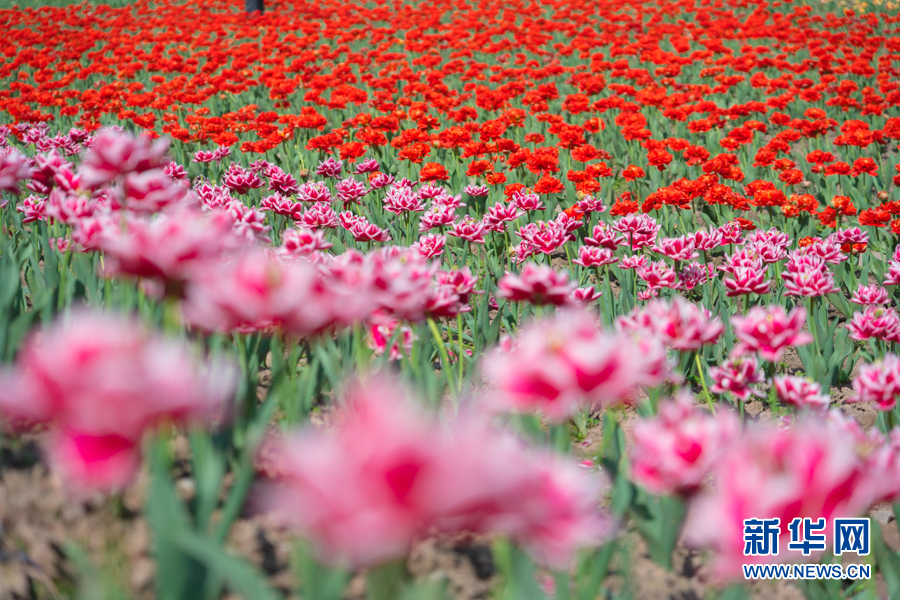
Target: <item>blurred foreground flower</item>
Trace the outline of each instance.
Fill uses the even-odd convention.
[[[673,493],[690,494],[698,489],[715,464],[715,460],[733,439],[740,434],[741,425],[736,416],[728,411],[721,411],[715,416],[692,405],[690,395],[660,405],[658,417],[652,420],[640,420],[634,427],[635,446],[632,455],[632,478],[654,494],[669,494]]]
[[[896,489],[886,490],[882,481],[887,477],[896,478],[896,449],[885,445],[879,452],[871,453],[863,432],[840,417],[828,420],[811,417],[786,428],[756,425],[731,444],[713,468],[713,487],[692,500],[685,525],[686,541],[689,545],[709,548],[716,551],[712,566],[714,576],[721,579],[740,578],[742,564],[757,562],[777,562],[795,558],[788,548],[788,526],[795,517],[824,518],[830,523],[834,518],[859,516],[875,501],[896,493]],[[780,519],[780,554],[776,556],[744,556],[744,519]],[[890,453],[894,460],[885,460],[884,452]]]
[[[639,386],[660,383],[667,373],[664,347],[652,338],[637,341],[624,333],[611,334],[601,331],[588,312],[573,309],[553,318],[532,323],[522,330],[510,347],[496,349],[485,358],[484,371],[486,381],[496,389],[488,401],[493,410],[524,411],[539,410],[555,421],[562,421],[576,412],[582,403],[589,405],[612,405],[631,401]]]
[[[737,357],[758,353],[765,360],[777,362],[787,348],[805,345],[813,341],[813,336],[802,329],[806,319],[806,310],[801,307],[794,308],[788,314],[782,306],[773,305],[766,307],[754,307],[744,316],[735,315],[730,318],[738,343],[731,353]]]
[[[257,505],[314,540],[322,558],[330,562],[346,561],[355,566],[375,565],[406,555],[415,539],[434,530],[445,532],[492,532],[514,537],[539,560],[555,567],[565,567],[577,548],[599,544],[608,529],[607,522],[597,505],[601,482],[574,464],[547,452],[529,448],[518,439],[490,427],[473,415],[464,415],[446,428],[416,409],[403,389],[386,379],[374,379],[350,387],[336,430],[328,433],[307,429],[278,444],[264,465],[272,479],[258,486]]]
[[[224,363],[199,364],[183,345],[151,333],[134,321],[82,311],[27,342],[14,368],[0,374],[0,414],[18,428],[40,423],[50,425],[50,438],[47,449],[50,464],[70,484],[77,488],[108,490],[128,485],[140,466],[140,442],[144,433],[166,422],[182,424],[211,418],[233,391],[236,372]]]

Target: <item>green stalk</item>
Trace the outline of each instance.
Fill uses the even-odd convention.
[[[442,363],[442,371],[446,373],[448,377],[448,384],[450,388],[454,408],[458,407],[458,400],[456,388],[454,380],[450,371],[450,362],[448,354],[441,335],[434,320],[429,317],[428,322],[429,327],[438,345]]]
[[[695,361],[698,371],[698,373],[702,387],[706,396],[706,399],[711,412],[714,414],[716,412],[713,404],[711,395],[707,387],[700,358],[700,354],[699,351],[695,353]]]
[[[459,362],[459,389],[462,389],[464,378],[464,365],[463,360],[464,354],[463,335],[461,315],[458,314],[456,319],[457,321],[458,336],[459,356],[458,360]]]

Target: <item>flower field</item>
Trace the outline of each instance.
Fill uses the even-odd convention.
[[[219,598],[579,600],[649,598],[900,598],[900,289],[900,8],[888,2],[857,6],[760,0],[431,2],[267,1],[265,14],[243,12],[242,2],[135,1],[0,9],[0,221],[0,599],[40,598],[202,600]],[[769,581],[747,577],[745,565],[868,565],[872,576]],[[871,536],[838,543],[838,522],[864,518]]]

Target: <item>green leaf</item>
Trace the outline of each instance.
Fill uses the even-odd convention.
[[[514,546],[507,540],[497,540],[494,545],[495,562],[504,579],[504,588],[501,597],[505,600],[547,600],[547,596],[542,592],[535,576],[535,566],[532,560],[521,550]]]
[[[900,597],[900,557],[884,543],[880,524],[873,519],[872,524],[872,550],[875,557],[877,570],[882,573],[888,588],[889,594],[891,598],[895,598]]]
[[[400,591],[410,579],[405,558],[406,557],[369,569],[366,580],[367,586],[367,600],[392,600],[398,597]]]
[[[188,530],[190,526],[188,516],[176,496],[168,475],[170,463],[165,442],[159,439],[154,445],[151,470],[152,478],[150,489],[146,502],[146,513],[154,539],[156,569],[157,597],[175,600],[195,600],[202,597],[206,573],[198,562],[185,556],[176,544],[175,539],[179,532]]]
[[[314,600],[340,600],[343,596],[343,592],[351,577],[351,573],[345,569],[330,567],[320,564],[314,557],[310,547],[306,542],[300,542],[295,547],[292,563],[300,589],[304,597]]]
[[[637,529],[646,542],[649,553],[653,561],[671,571],[672,566],[671,555],[677,541],[686,510],[686,505],[681,499],[674,497],[656,497],[649,494],[645,490],[640,490],[637,495],[638,500],[633,503],[629,511],[633,518]],[[645,510],[636,510],[640,507]]]
[[[193,474],[196,485],[195,514],[195,521],[197,529],[202,532],[206,530],[211,516],[218,503],[221,485],[225,472],[225,463],[222,456],[216,452],[209,434],[205,432],[196,432],[191,435],[191,442],[194,470]]]
[[[611,541],[599,549],[584,556],[579,563],[576,585],[576,600],[596,600],[602,584],[608,573],[611,560],[617,545],[616,539]]]
[[[222,548],[199,536],[194,532],[186,529],[182,529],[174,533],[172,540],[174,546],[186,555],[205,566],[212,573],[223,581],[234,592],[242,596],[247,600],[280,600],[278,595],[265,580],[264,576],[257,571],[245,561],[228,554]]]

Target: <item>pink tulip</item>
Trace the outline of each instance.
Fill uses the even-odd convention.
[[[307,429],[276,446],[270,469],[274,480],[259,487],[257,505],[312,539],[323,560],[359,566],[375,565],[407,554],[414,540],[431,531],[496,533],[513,536],[547,565],[567,567],[575,549],[598,543],[608,528],[596,507],[598,483],[571,463],[528,448],[514,437],[491,429],[470,414],[444,427],[414,408],[405,391],[386,379],[376,379],[352,387],[346,397],[338,425],[329,433]]]
[[[793,255],[786,265],[786,270],[782,276],[785,282],[785,295],[791,295],[807,297],[817,297],[840,291],[835,284],[833,274],[826,266],[825,260],[812,254]]]
[[[265,170],[265,175],[269,181],[268,189],[277,193],[287,195],[296,195],[299,191],[297,180],[293,175],[286,173],[277,166],[273,165]]]
[[[153,140],[147,136],[134,136],[109,130],[103,130],[95,137],[88,150],[84,153],[82,165],[79,171],[82,186],[86,189],[94,190],[106,184],[111,183],[121,176],[130,173],[140,173],[151,169],[162,168],[167,164],[166,153],[170,142],[164,138]]]
[[[674,270],[663,261],[657,261],[655,262],[650,262],[644,266],[638,267],[636,271],[637,276],[643,280],[652,291],[661,288],[673,288],[677,286],[677,276]]]
[[[183,314],[189,323],[207,330],[248,332],[265,331],[278,328],[296,336],[310,336],[334,325],[347,323],[346,319],[358,316],[345,314],[348,305],[342,304],[313,265],[297,259],[286,262],[259,249],[245,252],[229,262],[207,270],[191,279],[187,287]]]
[[[874,428],[870,430],[861,444],[864,452],[868,452],[866,469],[871,474],[868,479],[866,492],[870,494],[875,502],[882,501],[896,502],[900,496],[900,427],[895,426],[886,436]]]
[[[698,350],[702,345],[713,344],[722,334],[724,327],[720,319],[712,317],[709,311],[677,295],[672,302],[664,300],[655,300],[642,307],[635,308],[631,314],[619,318],[616,325],[619,329],[633,335],[644,335],[658,338],[667,346],[682,352]]]
[[[715,416],[696,408],[687,394],[674,401],[665,402],[659,406],[659,416],[651,420],[640,419],[634,426],[634,445],[631,455],[631,478],[654,494],[691,494],[697,491],[722,452],[740,433],[740,423],[733,413],[722,410]]]
[[[535,322],[522,330],[511,349],[494,349],[484,360],[484,373],[486,380],[496,391],[488,401],[494,410],[524,411],[539,410],[555,421],[561,421],[572,415],[582,403],[608,405],[631,401],[638,386],[658,383],[665,375],[654,361],[656,357],[625,334],[613,335],[600,331],[586,311],[566,311],[554,318]]]
[[[195,153],[192,162],[201,163],[220,162],[224,158],[231,155],[231,149],[227,146],[218,146],[215,150],[211,151],[200,150]]]
[[[488,210],[484,217],[485,228],[490,231],[501,232],[505,231],[505,223],[515,220],[524,215],[526,212],[518,208],[514,204],[497,203]]]
[[[122,188],[124,196],[124,204],[130,211],[142,213],[155,213],[161,210],[180,205],[197,204],[197,197],[188,193],[188,183],[174,180],[167,175],[162,169],[151,169],[138,173],[129,173],[125,175]]]
[[[604,223],[600,223],[593,228],[592,237],[585,238],[585,244],[599,247],[614,251],[620,246],[627,243],[624,237],[618,234],[618,232]]]
[[[883,307],[876,305],[869,305],[862,311],[855,312],[846,326],[850,333],[850,337],[855,340],[862,341],[870,339],[875,339],[890,342],[900,341],[900,317],[892,307]]]
[[[620,268],[625,269],[640,269],[646,266],[649,262],[646,256],[638,254],[624,257],[619,264]]]
[[[98,210],[99,204],[87,196],[63,191],[61,188],[54,188],[48,197],[44,212],[51,220],[67,225],[74,226],[81,220],[93,216]]]
[[[543,210],[546,208],[542,202],[539,195],[531,193],[527,193],[520,191],[511,196],[510,204],[520,210],[528,212],[539,210]]]
[[[589,195],[584,197],[575,204],[577,210],[585,214],[596,213],[604,213],[608,208],[603,204],[601,200]]]
[[[719,229],[709,228],[704,230],[699,230],[695,232],[694,237],[695,244],[698,249],[705,251],[713,250],[722,245],[723,239],[722,233]]]
[[[437,271],[435,278],[435,284],[440,287],[444,286],[450,288],[455,295],[459,296],[461,302],[468,303],[471,295],[484,293],[483,292],[474,290],[478,280],[477,276],[473,275],[469,267],[467,266],[461,268],[448,271]]]
[[[557,221],[546,222],[540,221],[537,223],[531,223],[522,227],[517,233],[522,239],[528,242],[539,252],[546,254],[550,254],[568,241],[571,237],[565,225]]]
[[[224,207],[221,212],[228,216],[231,220],[232,224],[232,231],[239,237],[251,243],[272,243],[266,234],[271,230],[271,226],[266,225],[264,213],[258,209],[250,207],[239,201],[232,201]]]
[[[572,262],[580,265],[586,268],[598,267],[612,264],[618,261],[618,258],[613,255],[612,251],[606,248],[593,246],[581,246],[579,249],[579,258],[573,260]]]
[[[735,267],[732,272],[731,276],[723,277],[723,284],[726,289],[726,297],[732,297],[756,293],[757,294],[767,294],[770,290],[770,281],[765,270],[748,267]]]
[[[475,197],[487,197],[490,192],[489,188],[486,186],[467,185],[464,189],[464,193],[470,196]]]
[[[589,285],[590,286],[581,287],[573,290],[570,296],[571,303],[579,304],[585,306],[590,304],[601,297],[602,297],[602,292]]]
[[[282,239],[282,246],[278,249],[282,256],[305,257],[310,257],[316,253],[331,248],[332,244],[325,239],[323,230],[301,229],[287,229],[283,232]]]
[[[839,230],[832,234],[834,241],[840,246],[847,244],[851,244],[855,245],[860,244],[867,244],[869,241],[869,235],[858,227],[852,227]]]
[[[885,411],[892,410],[896,404],[896,398],[900,391],[900,358],[888,352],[881,360],[874,363],[860,365],[859,372],[853,382],[854,393],[848,402],[867,402],[873,404],[878,410]]]
[[[389,232],[385,229],[381,229],[376,225],[368,222],[365,217],[353,215],[350,211],[340,212],[339,219],[341,226],[349,231],[356,241],[363,242],[386,242],[391,240]]]
[[[763,359],[773,362],[778,362],[787,347],[805,345],[813,341],[813,335],[801,330],[806,321],[806,311],[800,306],[786,313],[784,307],[773,305],[765,308],[753,306],[746,316],[735,315],[730,318],[738,343],[731,352],[737,357],[758,353]]]
[[[417,250],[424,259],[429,260],[442,256],[446,245],[446,237],[442,235],[427,235],[421,237],[412,247]]]
[[[677,272],[678,282],[676,289],[683,292],[693,290],[696,286],[704,284],[715,277],[715,265],[701,264],[696,261],[693,261],[683,267]]]
[[[299,225],[313,229],[326,228],[337,228],[339,224],[338,216],[328,203],[315,203],[299,217]]]
[[[758,230],[748,237],[747,243],[760,258],[766,263],[774,263],[782,260],[785,256],[792,240],[788,235],[774,228],[772,228],[767,231]]]
[[[368,335],[367,344],[374,352],[376,356],[380,356],[389,351],[389,357],[392,362],[404,356],[408,356],[412,349],[413,344],[417,338],[409,326],[403,325],[401,320],[377,310],[368,320]],[[399,329],[399,336],[389,350],[388,344]]]
[[[751,248],[744,247],[739,249],[732,254],[726,256],[724,264],[720,265],[718,269],[724,272],[733,274],[737,268],[750,268],[757,270],[765,271],[765,266],[760,256]]]
[[[230,191],[227,187],[208,184],[199,179],[197,179],[193,187],[193,191],[200,199],[201,205],[205,208],[211,210],[222,209],[235,200],[231,195]]]
[[[722,240],[721,245],[743,245],[746,241],[742,235],[742,229],[740,223],[736,221],[731,221],[718,228],[718,232],[722,233]]]
[[[825,240],[817,239],[810,245],[800,250],[799,253],[812,254],[821,257],[827,264],[838,264],[848,260],[848,256],[842,253],[840,246],[836,241],[830,238]]]
[[[384,206],[384,210],[396,214],[406,214],[412,212],[420,212],[425,210],[425,207],[417,193],[410,188],[405,186],[399,186],[395,184],[388,191],[383,201]]]
[[[475,244],[485,244],[484,224],[480,220],[476,220],[471,217],[466,217],[454,224],[451,231],[447,235],[459,238]]]
[[[424,320],[430,310],[436,310],[435,302],[439,299],[434,281],[439,265],[427,261],[415,250],[394,248],[386,251],[371,253],[366,257],[360,272],[366,286],[357,288],[356,293],[368,294],[378,306],[402,319],[415,322]],[[442,299],[449,304],[449,312],[455,315],[460,310],[458,294],[452,293]]]
[[[20,192],[19,186],[20,182],[29,180],[33,175],[32,161],[18,151],[13,149],[0,150],[0,190],[16,194]]]
[[[121,227],[105,227],[97,243],[106,256],[103,272],[106,276],[127,276],[154,279],[165,285],[169,295],[180,296],[184,285],[193,275],[207,269],[215,269],[217,263],[224,258],[226,252],[238,247],[240,240],[231,234],[231,227],[227,219],[196,212],[188,211],[170,215],[162,215],[155,219],[125,218]]]
[[[795,407],[799,409],[808,408],[819,410],[827,409],[830,404],[830,399],[827,394],[823,394],[820,385],[803,377],[791,376],[775,376],[774,385],[779,399],[784,403]]]
[[[343,203],[345,207],[351,204],[359,204],[361,199],[368,193],[363,183],[351,177],[343,180],[335,185],[335,189],[339,200]]]
[[[441,206],[434,206],[423,214],[419,221],[418,231],[421,233],[435,229],[439,229],[448,226],[452,226],[456,224],[457,215],[453,209]],[[474,229],[470,223],[469,227]]]
[[[866,462],[858,455],[855,437],[844,428],[829,425],[819,420],[803,420],[789,428],[757,427],[751,429],[726,450],[713,469],[713,484],[710,490],[692,500],[685,525],[686,541],[690,546],[708,548],[714,551],[713,575],[720,579],[742,578],[741,564],[758,562],[796,561],[796,553],[788,550],[788,526],[795,517],[825,518],[830,524],[835,517],[858,517],[872,502],[873,496],[867,484],[870,477]],[[744,556],[744,519],[780,519],[779,556]]]
[[[900,261],[892,260],[889,266],[888,271],[885,275],[883,283],[886,286],[900,285]]]
[[[656,239],[660,226],[650,215],[642,214],[630,214],[621,218],[611,226],[613,229],[623,234],[628,244],[632,251],[638,250],[647,247],[652,246]]]
[[[26,224],[46,219],[46,209],[47,203],[45,199],[34,196],[28,196],[20,204],[16,206],[16,211],[22,213],[22,224]]]
[[[165,422],[183,423],[210,418],[233,390],[235,373],[221,364],[199,365],[183,345],[151,334],[134,321],[91,313],[76,313],[65,323],[57,323],[40,337],[32,337],[25,345],[14,368],[0,376],[0,413],[15,425],[22,426],[33,423],[47,423],[50,427],[48,454],[52,466],[70,484],[77,488],[105,490],[124,487],[132,480],[140,465],[140,444],[143,433]]]
[[[567,273],[554,271],[550,266],[529,263],[524,266],[519,275],[507,274],[498,282],[499,296],[512,301],[525,301],[537,305],[550,304],[559,306],[565,303],[569,295],[576,285],[569,282]]]
[[[390,185],[394,182],[394,178],[392,175],[385,173],[379,173],[368,182],[372,189],[381,189]]]
[[[302,216],[304,208],[303,204],[281,196],[279,192],[275,194],[262,198],[260,205],[260,210],[265,211],[271,211],[278,215],[284,216],[293,220],[299,220]]]
[[[860,284],[857,289],[853,294],[850,301],[854,303],[862,305],[885,304],[889,303],[889,296],[886,289],[876,284],[869,285],[867,286]]]
[[[743,403],[752,395],[763,397],[763,393],[750,387],[750,385],[765,382],[765,376],[759,368],[758,362],[753,356],[740,358],[733,358],[728,360],[720,366],[709,368],[710,375],[714,383],[710,387],[710,391],[718,394],[729,393]]]
[[[667,257],[675,261],[690,260],[697,258],[699,254],[696,250],[696,244],[693,236],[682,236],[677,238],[665,238],[658,240],[653,248],[654,251]]]
[[[257,189],[263,187],[264,183],[262,179],[253,171],[243,169],[238,163],[232,163],[222,180],[224,184],[235,193],[241,195],[248,194],[251,189]]]
[[[325,183],[320,181],[309,181],[299,186],[299,191],[296,195],[298,199],[305,202],[314,203],[322,202],[330,204],[333,198],[329,189]]]
[[[326,158],[328,159],[320,161],[315,170],[315,174],[330,178],[336,178],[342,173],[343,165],[341,161],[333,157]]]

